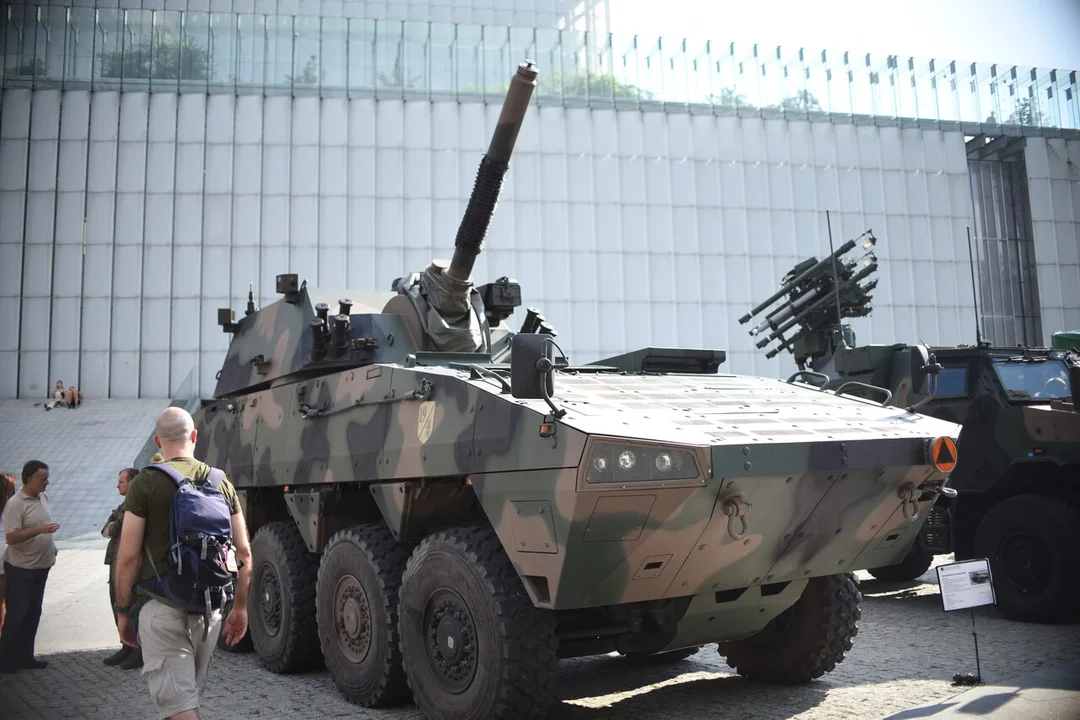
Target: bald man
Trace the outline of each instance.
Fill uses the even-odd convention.
[[[190,613],[136,585],[167,573],[170,508],[176,485],[168,475],[154,468],[146,468],[132,480],[125,499],[123,528],[116,560],[115,581],[117,624],[121,642],[141,650],[151,696],[161,719],[196,720],[210,660],[220,632],[224,631],[228,645],[240,641],[247,629],[247,598],[251,572],[250,547],[246,525],[233,484],[223,476],[219,489],[230,506],[232,535],[239,567],[232,609],[222,628],[221,611],[216,609],[210,616],[208,629],[203,614]],[[157,417],[154,440],[166,463],[197,483],[205,483],[212,468],[193,458],[197,435],[191,415],[181,408],[169,407]],[[138,632],[136,636],[132,614],[138,617]]]

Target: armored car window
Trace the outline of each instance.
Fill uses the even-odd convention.
[[[967,374],[968,367],[965,365],[957,367],[945,367],[938,376],[936,397],[950,397],[965,396],[967,393]]]
[[[1063,361],[1052,359],[1026,360],[1013,360],[1001,359],[994,362],[993,366],[1010,399],[1043,401],[1051,399],[1068,397],[1071,393],[1068,372]]]

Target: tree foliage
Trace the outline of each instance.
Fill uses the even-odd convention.
[[[134,45],[103,52],[100,57],[101,63],[101,76],[107,78],[206,81],[210,65],[208,51],[189,37],[180,42],[169,30],[159,29],[150,37],[145,37]]]
[[[325,71],[320,68],[317,59],[315,55],[310,55],[302,70],[295,76],[290,74],[286,75],[286,79],[289,84],[296,85],[305,85],[315,87],[319,86],[325,79]]]
[[[45,75],[46,69],[45,62],[40,58],[36,57],[25,61],[7,70],[6,75],[10,76],[31,77],[41,77]]]
[[[1030,98],[1023,98],[1017,102],[1015,110],[1009,115],[1004,124],[1011,125],[1034,126],[1042,126],[1044,123],[1044,117],[1038,105]]]

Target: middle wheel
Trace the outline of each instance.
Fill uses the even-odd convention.
[[[408,700],[409,692],[401,662],[398,623],[398,590],[410,547],[396,541],[384,525],[357,525],[336,533],[326,545],[319,570],[316,597],[318,631],[325,663],[339,690],[352,702],[369,707],[388,705]]]
[[[410,559],[400,587],[400,625],[405,668],[415,701],[426,717],[444,720],[528,720],[544,717],[553,697],[558,668],[555,620],[549,611],[534,608],[494,532],[488,528],[457,528],[434,533],[423,540]]]

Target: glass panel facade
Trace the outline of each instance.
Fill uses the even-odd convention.
[[[515,62],[532,57],[541,69],[538,103],[594,107],[637,107],[644,103],[662,103],[667,110],[784,117],[831,115],[834,119],[885,124],[961,123],[1080,129],[1080,99],[1076,71],[846,52],[838,50],[736,44],[678,38],[434,22],[298,16],[272,14],[90,8],[5,4],[0,52],[3,87],[66,87],[235,94],[406,97],[453,97],[468,101],[500,101]]]

